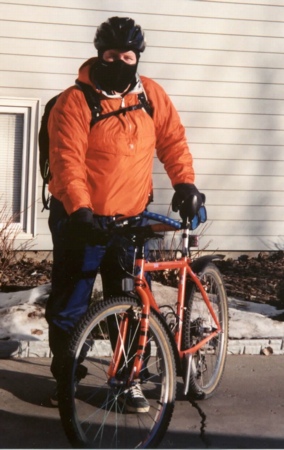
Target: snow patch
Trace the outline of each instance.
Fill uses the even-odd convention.
[[[24,340],[31,341],[35,340],[46,341],[48,340],[48,325],[45,319],[45,304],[51,289],[50,284],[44,285],[32,289],[21,291],[6,293],[0,293],[0,340]]]
[[[50,284],[37,287],[33,289],[23,291],[7,293],[0,293],[0,339],[9,340],[48,341],[48,326],[44,317],[46,300],[50,292]],[[248,339],[279,338],[284,339],[284,322],[278,321],[271,318],[281,314],[284,310],[278,310],[274,307],[269,305],[229,298],[228,300],[229,308],[229,335],[230,339]],[[176,301],[177,289],[172,287],[162,285],[153,281],[152,286],[154,295],[159,305],[169,305],[174,306]],[[101,290],[101,282],[99,277],[95,285],[96,290]]]

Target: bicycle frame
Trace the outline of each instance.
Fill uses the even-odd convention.
[[[129,384],[138,377],[143,364],[148,332],[150,311],[152,308],[161,314],[159,307],[156,302],[145,277],[145,272],[179,269],[179,283],[178,288],[176,313],[178,326],[176,328],[174,335],[174,340],[176,344],[180,360],[187,356],[191,356],[203,347],[210,340],[222,332],[222,328],[209,300],[206,292],[201,282],[190,266],[191,260],[188,254],[187,244],[188,240],[188,230],[184,230],[183,237],[183,246],[181,259],[172,261],[152,262],[146,261],[142,248],[138,251],[138,255],[135,260],[135,274],[134,281],[135,291],[141,300],[142,312],[139,335],[138,347],[133,366],[132,372],[129,379]],[[186,282],[188,276],[198,288],[217,328],[195,345],[188,349],[182,350],[182,330],[183,324]],[[123,344],[127,333],[128,319],[121,321],[119,333],[120,338],[117,343],[112,362],[108,373],[111,378],[115,378],[116,371],[122,354],[122,342]]]
[[[203,346],[214,337],[222,331],[221,326],[218,320],[202,284],[196,274],[192,270],[190,266],[190,259],[187,257],[182,257],[182,259],[174,261],[150,262],[146,262],[143,260],[136,260],[136,267],[142,267],[141,276],[137,276],[135,279],[135,289],[142,301],[143,309],[145,306],[145,314],[147,314],[151,307],[160,313],[160,310],[144,276],[144,271],[155,271],[179,269],[179,282],[177,300],[177,309],[176,313],[178,320],[178,326],[174,336],[180,358],[181,358],[186,354],[192,354],[199,350]],[[181,345],[182,329],[184,310],[184,304],[186,285],[186,274],[197,285],[204,301],[213,319],[216,326],[216,330],[209,334],[207,337],[191,348],[186,350],[181,350]]]

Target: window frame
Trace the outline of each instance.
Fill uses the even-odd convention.
[[[0,96],[0,114],[23,114],[23,140],[21,193],[20,206],[20,217],[18,223],[12,223],[9,229],[15,231],[16,239],[26,240],[35,237],[37,229],[37,175],[38,153],[38,138],[39,122],[40,100],[35,98],[22,98],[6,97]],[[6,225],[2,223],[2,227]]]

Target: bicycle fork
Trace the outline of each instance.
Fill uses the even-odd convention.
[[[148,344],[150,307],[149,296],[150,290],[148,286],[146,287],[143,279],[138,276],[135,281],[135,287],[141,299],[141,306],[142,310],[141,315],[137,320],[139,321],[139,326],[138,333],[139,333],[137,350],[135,354],[131,372],[126,381],[126,383],[129,387],[134,381],[134,380],[139,378],[145,357],[147,344]],[[108,370],[108,376],[112,383],[116,384],[116,375],[121,364],[121,359],[126,358],[125,351],[127,338],[131,320],[129,313],[125,313],[120,322],[118,329],[118,336],[115,347],[113,357]],[[145,260],[139,260],[140,265],[143,266]],[[146,288],[147,293],[144,292]],[[144,273],[142,269],[141,273]],[[119,380],[117,384],[120,384]]]

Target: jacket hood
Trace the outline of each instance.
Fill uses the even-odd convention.
[[[80,67],[78,73],[78,80],[87,84],[89,84],[93,86],[94,87],[96,87],[92,82],[90,78],[90,70],[93,65],[98,61],[98,57],[93,57],[84,62]]]

